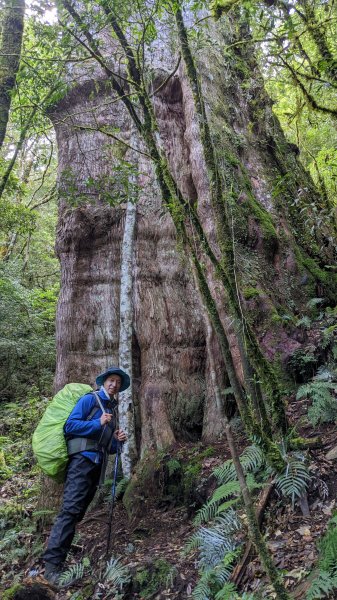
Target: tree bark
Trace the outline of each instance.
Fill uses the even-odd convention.
[[[133,316],[133,271],[134,241],[136,221],[136,198],[131,198],[126,207],[126,212],[123,241],[122,246],[121,269],[120,315],[119,365],[129,374],[131,382],[129,388],[121,393],[118,404],[119,418],[119,426],[127,435],[127,439],[123,446],[122,459],[123,475],[127,478],[131,478],[132,467],[135,463],[137,456],[135,433],[135,418],[133,402],[133,383],[132,360]]]
[[[0,53],[0,150],[2,146],[6,132],[11,102],[11,95],[15,87],[16,77],[19,68],[22,42],[25,5],[25,0],[5,0],[3,10],[2,31]]]
[[[100,132],[88,130],[84,126],[95,126],[97,119],[120,129],[124,140],[130,140],[131,125],[124,111],[111,102],[110,90],[102,80],[97,86],[88,78],[85,83],[70,92],[51,116],[56,130],[59,155],[59,180],[60,200],[57,249],[61,264],[61,287],[57,318],[57,357],[55,391],[70,381],[87,381],[93,384],[96,374],[119,359],[121,262],[125,214],[124,204],[114,207],[101,199],[97,190],[104,177],[113,178],[115,166],[119,160],[122,145],[110,141]],[[173,223],[163,206],[151,164],[141,145],[139,157],[138,197],[133,270],[133,398],[137,419],[137,444],[141,453],[150,448],[163,448],[180,439],[199,439],[202,431],[206,368],[206,334],[202,317],[202,309],[188,266],[177,245]],[[190,404],[200,412],[199,422],[192,426]],[[90,178],[96,182],[89,190],[85,183]],[[98,112],[91,106],[102,106]]]

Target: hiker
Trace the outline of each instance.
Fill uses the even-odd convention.
[[[117,419],[117,402],[114,395],[127,389],[130,384],[130,378],[123,370],[114,366],[101,373],[96,379],[96,386],[101,389],[96,392],[87,393],[79,399],[66,422],[64,428],[69,458],[67,469],[62,506],[51,531],[46,550],[43,555],[45,566],[45,572],[44,577],[51,583],[57,584],[68,552],[74,536],[76,523],[82,520],[87,509],[94,496],[99,483],[103,483],[108,453],[113,453],[117,451],[117,443],[126,441],[126,435],[122,430],[116,429]]]

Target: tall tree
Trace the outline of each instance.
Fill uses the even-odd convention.
[[[0,48],[0,150],[2,146],[6,132],[11,102],[11,96],[15,87],[16,76],[19,68],[22,44],[25,4],[25,0],[4,0],[1,7],[2,19],[1,45]]]
[[[128,29],[130,6],[121,11],[115,2],[103,1],[99,24],[90,12],[81,12],[81,6],[64,0],[63,4],[74,21],[73,35],[85,52],[95,60],[97,73],[113,90],[113,103],[120,99],[126,113],[144,139],[145,148],[154,165],[163,197],[182,243],[195,264],[201,291],[206,299],[217,335],[222,335],[222,347],[227,370],[248,428],[263,437],[268,428],[285,429],[284,412],[278,381],[269,359],[275,356],[279,338],[284,359],[299,346],[295,331],[287,331],[276,317],[280,306],[295,303],[296,311],[303,309],[310,294],[316,294],[316,286],[332,297],[330,286],[331,279],[321,266],[332,260],[328,222],[317,230],[310,207],[321,202],[310,180],[291,151],[272,112],[251,47],[242,48],[236,44],[247,30],[247,24],[240,14],[228,21],[227,26],[202,23],[199,34],[209,36],[216,44],[204,42],[205,48],[196,61],[193,55],[193,36],[184,23],[183,6],[174,3],[175,29],[168,12],[163,23],[155,5],[143,4],[138,28]],[[104,120],[92,114],[81,121],[77,114],[71,126],[83,132],[117,138]],[[176,35],[184,62],[174,66],[174,57],[168,52],[170,35]],[[118,56],[122,52],[128,70],[107,60],[106,53]],[[164,48],[159,63],[151,63],[158,38]],[[114,31],[110,42],[107,28],[103,44],[99,37],[104,23]],[[226,61],[220,52],[223,46],[230,46],[230,61]],[[293,281],[297,281],[296,303],[290,293]],[[122,123],[110,114],[114,126],[123,129]],[[266,336],[264,329],[274,323],[272,335]],[[228,69],[226,81],[222,76],[222,68]],[[231,353],[237,358],[233,370]],[[307,284],[304,288],[299,282],[304,278]],[[78,217],[74,211],[70,216],[75,221]],[[279,284],[270,286],[275,277]],[[156,391],[161,402],[164,395]],[[311,234],[306,221],[312,224]],[[71,99],[77,96],[74,88]],[[271,424],[267,416],[271,412]],[[232,318],[229,326],[228,313]]]

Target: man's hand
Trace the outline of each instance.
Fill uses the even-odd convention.
[[[111,421],[112,417],[112,414],[108,413],[103,413],[100,418],[100,422],[102,426],[103,426]]]
[[[115,439],[120,442],[125,442],[127,439],[126,433],[121,430],[115,430],[114,434],[113,434]]]

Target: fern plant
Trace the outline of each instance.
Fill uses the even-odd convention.
[[[320,557],[318,565],[319,569],[319,573],[316,579],[312,583],[306,595],[306,600],[314,600],[322,598],[325,598],[337,589],[337,515],[330,520],[328,529],[321,541],[319,546],[320,552]]]
[[[235,511],[230,508],[225,514],[216,518],[211,526],[207,527],[200,527],[194,534],[189,541],[186,547],[186,553],[197,548],[199,551],[199,565],[205,569],[214,567],[222,561],[228,552],[234,551],[237,547],[234,534],[242,527]]]
[[[85,564],[83,562],[79,563],[73,565],[67,570],[62,573],[59,578],[59,581],[62,586],[65,586],[70,585],[75,581],[82,579],[84,574],[85,568]]]
[[[215,595],[215,600],[256,600],[256,595],[248,593],[243,593],[242,595],[238,593],[234,584],[228,581],[219,592]]]
[[[214,594],[221,592],[229,578],[236,560],[241,550],[236,536],[241,527],[241,522],[234,508],[240,503],[240,488],[232,460],[229,460],[213,471],[220,484],[209,501],[200,509],[195,518],[195,524],[210,523],[208,527],[202,526],[195,532],[186,546],[186,552],[199,549],[199,564],[201,577],[192,594],[194,600],[206,600],[214,598]],[[240,458],[241,463],[245,474],[248,487],[251,491],[262,486],[257,482],[254,473],[265,465],[265,458],[262,451],[256,444],[245,449]]]
[[[220,592],[227,583],[232,570],[233,563],[237,558],[237,552],[231,552],[226,557],[226,561],[217,565],[216,567],[204,570],[199,580],[192,593],[193,600],[209,600],[215,596],[213,595]]]
[[[296,498],[300,498],[306,491],[310,480],[310,476],[302,454],[297,453],[292,455],[287,455],[284,457],[287,464],[284,473],[278,474],[276,475],[275,482],[276,486],[283,495],[291,498],[293,505],[295,502]]]
[[[337,382],[322,380],[318,375],[313,381],[300,387],[297,392],[296,398],[301,399],[307,396],[312,402],[311,406],[308,410],[308,418],[313,425],[317,425],[319,423],[334,421],[337,417]]]
[[[320,571],[318,576],[312,583],[306,595],[306,600],[317,600],[329,596],[337,587],[337,575],[332,575],[326,571]]]
[[[255,472],[261,469],[261,467],[265,465],[265,455],[258,445],[254,444],[246,448],[240,456],[240,462],[244,472],[246,474],[250,472]],[[216,468],[213,472],[219,483],[227,483],[225,482],[236,480],[236,474],[232,459],[228,460],[222,465]]]
[[[116,499],[120,498],[123,496],[130,481],[130,479],[125,477],[124,477],[117,483],[115,495]]]
[[[130,574],[127,567],[123,565],[120,558],[111,557],[109,561],[107,562],[107,566],[104,575],[104,580],[112,584],[112,591],[117,591],[122,589],[130,580]]]
[[[199,550],[200,579],[193,593],[194,600],[206,600],[211,599],[222,600],[240,598],[230,584],[225,585],[229,578],[233,567],[233,563],[240,549],[237,538],[237,534],[242,525],[235,509],[241,502],[240,488],[232,460],[228,460],[213,471],[220,485],[214,492],[211,498],[198,512],[194,521],[194,525],[202,525],[193,535],[186,546],[186,551]],[[266,468],[266,457],[257,442],[246,449],[240,456],[240,460],[246,479],[247,485],[250,491],[264,486],[255,479],[258,472],[261,480],[261,470],[264,469],[264,475],[273,475],[278,488],[283,495],[291,498],[293,502],[306,491],[310,478],[303,454],[297,453],[287,454],[285,441],[281,450],[286,466],[284,473],[274,473],[270,467]],[[254,599],[253,595],[246,595],[247,600]],[[201,524],[210,522],[208,528]]]
[[[169,476],[172,476],[175,472],[179,472],[181,469],[181,465],[179,461],[177,459],[171,458],[166,464],[166,466],[168,470]]]

